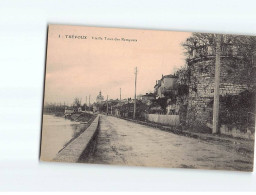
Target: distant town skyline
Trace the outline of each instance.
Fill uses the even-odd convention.
[[[106,100],[107,94],[109,99],[120,99],[120,87],[122,90],[122,99],[130,98],[134,98],[134,69],[138,66],[137,91],[137,95],[153,92],[155,81],[161,79],[162,75],[172,74],[180,67],[185,65],[185,59],[183,47],[181,45],[192,33],[185,32],[163,31],[137,30],[110,28],[103,28],[72,26],[61,26],[55,25],[48,34],[47,64],[46,68],[45,99],[45,103],[60,103],[71,104],[76,96],[80,98],[84,104],[87,96],[87,102],[89,102],[89,94],[91,103],[95,102],[96,98],[100,91]]]

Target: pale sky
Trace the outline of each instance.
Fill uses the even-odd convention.
[[[85,103],[86,96],[91,95],[91,103],[94,102],[100,90],[105,98],[109,95],[109,99],[114,99],[119,98],[119,92],[122,87],[122,98],[134,97],[134,71],[136,66],[138,67],[137,84],[137,94],[144,94],[147,92],[153,92],[155,81],[161,79],[162,75],[172,74],[178,68],[185,65],[185,59],[183,47],[180,45],[192,34],[187,32],[141,30],[127,29],[86,27],[76,26],[50,25],[48,35],[47,63],[46,70],[45,97],[45,102],[68,103],[72,103],[74,98],[78,97],[82,99],[82,103]],[[136,39],[137,42],[106,40],[104,37],[122,39],[120,38],[131,39]],[[87,36],[87,39],[70,38],[66,38],[66,35],[83,36]],[[102,39],[95,40],[91,37],[101,37]]]

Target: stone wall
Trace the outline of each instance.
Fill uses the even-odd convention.
[[[229,136],[242,138],[247,139],[253,140],[255,136],[255,133],[249,130],[245,132],[241,132],[240,129],[238,129],[234,127],[230,129],[229,127],[225,125],[221,125],[220,129],[220,133],[225,135],[229,135]]]
[[[207,123],[212,123],[212,113],[214,90],[215,59],[215,57],[210,57],[212,58],[196,59],[191,60],[188,62],[189,76],[190,79],[189,84],[188,106],[187,115],[187,124],[192,127],[197,128],[203,131],[210,131],[209,126],[208,128]],[[237,95],[242,92],[248,89],[250,82],[248,79],[250,72],[248,69],[248,63],[244,61],[240,58],[228,57],[221,57],[221,65],[220,94],[221,96],[230,95]]]
[[[167,115],[151,114],[145,114],[145,119],[151,122],[159,123],[160,124],[174,126],[178,126],[180,122],[179,119],[179,115]]]
[[[88,128],[75,139],[71,142],[65,147],[61,150],[53,160],[53,161],[60,162],[78,162],[82,155],[83,155],[89,152],[91,152],[87,150],[91,150],[90,145],[97,134],[99,121],[99,117],[98,115]]]

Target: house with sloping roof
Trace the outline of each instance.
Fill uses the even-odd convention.
[[[162,98],[166,96],[169,93],[175,90],[176,90],[177,86],[177,81],[178,77],[174,75],[170,74],[168,75],[162,75],[162,76],[161,80],[156,81],[156,85],[154,87],[154,92],[157,98]]]

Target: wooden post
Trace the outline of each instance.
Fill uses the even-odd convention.
[[[121,100],[121,87],[120,89],[120,102]]]
[[[220,91],[219,93],[220,77],[220,64],[221,46],[221,36],[222,35],[218,34],[216,36],[216,54],[215,71],[215,78],[214,93],[214,97],[213,114],[213,126],[212,133],[214,134],[219,133],[219,99]]]
[[[108,114],[108,94],[107,96],[107,116]]]
[[[135,119],[136,115],[136,91],[137,77],[137,66],[135,69],[135,91],[134,102],[134,106],[133,119]]]

